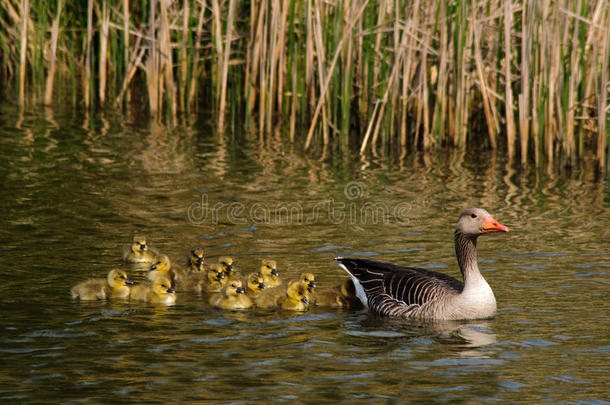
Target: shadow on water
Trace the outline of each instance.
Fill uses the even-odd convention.
[[[608,402],[608,270],[610,266],[610,192],[608,182],[596,179],[585,167],[560,176],[544,169],[510,167],[500,153],[479,151],[365,158],[331,149],[323,157],[306,155],[279,137],[264,138],[252,133],[216,133],[204,118],[169,130],[147,121],[125,120],[109,113],[90,115],[45,109],[19,114],[5,104],[0,106],[0,175],[3,187],[0,197],[0,310],[3,315],[0,338],[4,372],[0,376],[0,402],[9,403],[190,403],[324,403],[505,403],[509,402],[596,403]],[[134,233],[145,233],[153,246],[178,261],[194,246],[204,246],[210,261],[227,254],[234,258],[236,269],[246,274],[257,269],[262,258],[276,259],[281,277],[286,281],[306,270],[315,273],[319,289],[338,285],[346,276],[331,258],[344,254],[430,268],[459,277],[453,250],[453,228],[459,212],[467,206],[484,206],[512,232],[478,240],[479,267],[496,294],[499,313],[494,320],[440,324],[424,324],[376,318],[362,311],[315,308],[305,313],[262,311],[223,312],[210,308],[201,296],[182,294],[171,308],[125,301],[74,303],[68,294],[71,286],[89,277],[101,277],[114,267],[121,267],[121,252]],[[141,272],[123,266],[133,278],[143,279]]]

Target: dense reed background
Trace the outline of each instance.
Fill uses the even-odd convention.
[[[523,163],[572,165],[580,158],[594,158],[602,171],[608,168],[610,64],[610,7],[607,0],[522,1],[496,0],[465,1],[421,0],[295,0],[89,0],[85,2],[58,0],[0,0],[0,78],[8,95],[14,94],[19,103],[83,103],[88,107],[119,106],[127,112],[142,109],[166,123],[175,123],[182,114],[213,106],[218,112],[218,128],[244,121],[259,134],[279,133],[306,149],[324,150],[328,144],[355,145],[363,153],[429,151],[448,144],[462,149],[469,145],[505,149],[510,159]]]

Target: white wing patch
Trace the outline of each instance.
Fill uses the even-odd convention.
[[[365,308],[369,309],[368,302],[368,298],[360,281],[354,276],[351,273],[346,266],[341,263],[338,263],[340,267],[342,267],[348,274],[352,280],[352,281],[354,285],[357,298],[360,300]]]

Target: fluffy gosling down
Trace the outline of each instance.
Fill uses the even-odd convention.
[[[219,257],[218,262],[218,263],[221,267],[223,272],[224,272],[225,276],[228,280],[231,280],[239,278],[239,276],[235,270],[234,266],[233,265],[233,260],[232,258],[227,256],[222,256],[224,257]]]
[[[253,306],[253,301],[246,295],[240,280],[233,280],[228,284],[222,293],[217,293],[212,295],[209,300],[210,305],[216,308],[227,310],[232,310],[247,309]]]
[[[307,287],[302,284],[299,280],[294,280],[289,283],[287,288],[274,288],[259,294],[255,299],[255,303],[258,308],[266,309],[281,308],[286,310],[301,311],[306,311],[309,307],[309,298],[310,294]]]
[[[351,279],[346,279],[343,283],[334,287],[317,291],[312,295],[312,301],[316,306],[320,306],[338,308],[361,308],[362,304],[356,296],[356,293],[354,285]]]
[[[153,281],[152,285],[138,285],[133,287],[131,293],[131,299],[134,300],[158,304],[162,304],[171,305],[175,303],[176,297],[175,291],[171,286],[170,278],[164,277],[159,277]]]
[[[188,291],[200,294],[205,293],[213,293],[222,291],[226,283],[226,279],[222,270],[219,264],[214,263],[210,265],[208,269],[203,273],[199,272],[186,274],[185,277],[178,282],[177,287],[179,291]]]
[[[157,278],[161,277],[165,277],[169,278],[172,283],[172,286],[176,286],[177,283],[184,278],[185,274],[183,269],[173,267],[169,258],[167,255],[161,254],[158,259],[157,262],[151,265],[147,274],[146,277],[149,281],[153,281]]]
[[[138,236],[134,236],[133,241],[130,247],[124,252],[123,257],[124,262],[131,263],[152,263],[156,262],[157,258],[155,253],[149,249],[147,242],[146,237],[137,235]]]
[[[204,252],[203,248],[198,247],[191,250],[188,262],[188,270],[195,273],[198,272],[204,272],[206,263],[204,256]]]
[[[128,298],[130,294],[130,285],[134,283],[130,280],[125,272],[117,269],[113,269],[108,274],[106,279],[89,279],[74,286],[71,290],[71,295],[73,299],[82,300],[102,300],[114,298]]]
[[[308,289],[310,293],[313,292],[314,288],[316,287],[315,278],[314,274],[310,273],[302,273],[299,279],[302,285],[303,285]]]
[[[281,282],[277,268],[277,264],[275,260],[263,259],[261,265],[260,272],[263,276],[265,285],[270,288],[280,286]]]
[[[256,296],[266,288],[266,286],[264,283],[264,278],[260,272],[258,272],[249,274],[245,281],[246,287],[246,292],[249,296],[254,297]]]

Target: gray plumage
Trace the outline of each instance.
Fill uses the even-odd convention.
[[[491,289],[479,271],[476,258],[476,241],[478,236],[484,233],[509,231],[506,227],[500,224],[484,209],[472,208],[463,212],[458,221],[455,232],[455,248],[459,266],[463,276],[464,283],[445,274],[420,268],[399,266],[394,264],[362,259],[340,258],[335,259],[341,267],[345,269],[354,282],[357,296],[367,308],[380,315],[394,317],[425,319],[465,319],[488,318],[495,314],[496,307],[495,298]]]

